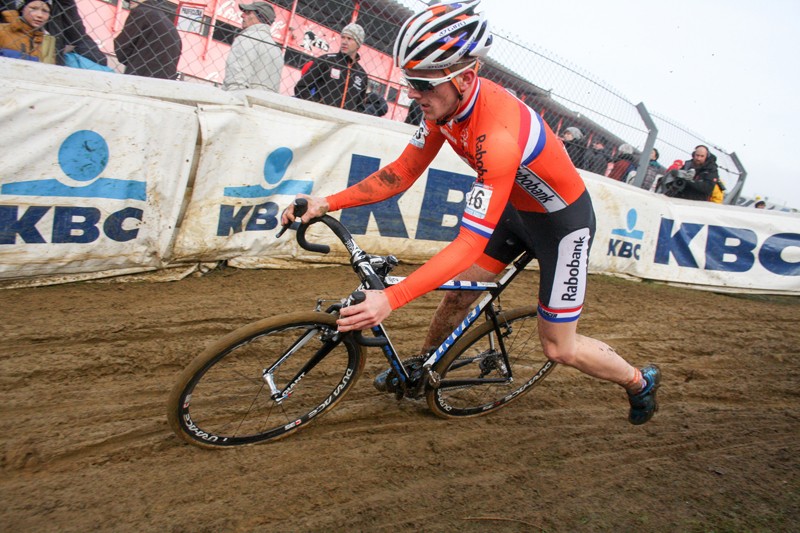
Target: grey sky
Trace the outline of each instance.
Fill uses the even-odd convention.
[[[796,55],[800,49],[800,2],[788,0],[747,1],[743,0],[674,0],[670,2],[643,2],[630,0],[549,2],[536,2],[529,0],[483,0],[482,5],[494,27],[533,45],[551,52],[608,83],[632,102],[644,102],[649,111],[672,119],[728,151],[736,152],[748,173],[744,195],[767,197],[774,203],[800,208],[800,191],[798,165],[800,101],[794,94],[800,86]]]

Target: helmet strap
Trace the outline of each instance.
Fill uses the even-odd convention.
[[[453,112],[447,116],[443,118],[436,121],[437,125],[441,126],[447,123],[453,116],[457,114],[461,106],[464,97],[463,93],[459,87],[457,81],[457,77],[450,80],[457,92],[458,101]],[[443,70],[445,75],[449,75],[454,70],[451,66]],[[476,72],[478,64],[476,60],[475,67]]]

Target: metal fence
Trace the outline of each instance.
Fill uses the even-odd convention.
[[[368,100],[356,109],[399,121],[407,120],[411,103],[399,72],[392,64],[391,53],[395,37],[402,22],[427,4],[419,0],[276,0],[269,2],[274,12],[267,37],[254,37],[242,32],[242,11],[235,0],[197,0],[175,3],[168,0],[147,0],[142,3],[119,0],[55,0],[48,29],[58,39],[59,63],[65,63],[65,52],[76,52],[121,73],[137,71],[136,62],[175,60],[173,77],[184,81],[224,86],[227,61],[236,38],[269,47],[280,47],[283,63],[258,67],[279,71],[279,93],[294,96],[298,82],[314,63],[328,65],[330,88],[320,83],[313,91],[340,90],[348,73],[323,55],[340,52],[342,28],[353,21],[364,28],[365,40],[359,51],[359,63],[368,77],[364,92],[352,97],[361,98],[369,92]],[[594,141],[602,138],[609,163],[597,172],[609,175],[619,159],[633,160],[633,167],[646,168],[652,148],[659,150],[659,163],[667,168],[676,159],[687,160],[697,144],[707,145],[717,158],[721,178],[727,188],[725,203],[736,203],[747,174],[735,153],[726,151],[703,136],[656,113],[649,114],[644,103],[633,103],[595,76],[562,61],[532,44],[521,42],[494,25],[495,43],[480,74],[511,90],[540,113],[558,135],[568,128],[578,128],[583,136],[574,141],[582,155],[598,152]],[[179,56],[165,59],[164,33],[174,33],[180,40]],[[334,105],[344,107],[354,87],[348,86]],[[633,183],[642,186],[643,173],[631,179]],[[1,0],[5,9],[13,7],[12,0]],[[120,34],[128,34],[122,44]],[[586,168],[579,160],[575,166]]]

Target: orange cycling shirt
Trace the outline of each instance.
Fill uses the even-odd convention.
[[[398,159],[347,189],[326,198],[330,211],[379,202],[405,191],[418,179],[434,159],[444,142],[448,142],[455,151],[478,175],[468,195],[459,233],[456,239],[399,284],[385,289],[392,309],[396,309],[439,286],[465,270],[480,258],[508,202],[521,212],[549,213],[560,210],[574,202],[586,189],[561,142],[537,113],[500,86],[480,77],[471,94],[467,96],[454,117],[444,125],[425,120]]]

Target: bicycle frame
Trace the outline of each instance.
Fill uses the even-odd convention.
[[[525,252],[516,259],[498,282],[481,282],[450,280],[435,290],[460,291],[473,291],[488,292],[453,331],[431,354],[423,363],[423,368],[427,371],[430,382],[434,387],[439,384],[439,378],[431,369],[479,318],[484,313],[492,321],[495,331],[499,330],[496,311],[492,305],[502,292],[524,269],[534,258],[533,253]],[[372,329],[374,336],[386,338],[388,342],[381,346],[385,357],[397,374],[401,383],[401,388],[405,388],[408,384],[410,378],[383,325],[379,325]],[[384,281],[386,286],[394,285],[403,281],[405,277],[387,276]],[[507,365],[508,365],[507,353],[503,344],[502,336],[498,334],[497,339],[500,345],[500,350]],[[509,378],[512,377],[509,364]],[[490,380],[483,380],[484,383]]]
[[[502,292],[534,258],[534,253],[524,252],[512,264],[498,282],[479,282],[450,280],[435,290],[475,291],[488,292],[437,349],[424,361],[423,366],[428,375],[428,380],[435,388],[439,383],[439,376],[431,369],[478,319],[484,313],[492,321],[495,331],[499,332],[500,327],[493,304]],[[305,237],[306,230],[312,223],[321,222],[328,226],[345,246],[350,255],[350,264],[362,282],[356,291],[341,304],[348,305],[354,302],[353,295],[362,290],[380,290],[400,282],[405,278],[378,274],[374,266],[384,267],[388,263],[390,268],[399,263],[394,256],[372,256],[364,252],[357,244],[348,230],[337,220],[328,215],[324,215],[298,227],[296,237],[301,248],[325,254],[331,250],[328,246],[308,242]],[[412,378],[407,372],[384,327],[381,324],[372,328],[373,339],[361,337],[360,332],[355,332],[359,342],[367,346],[379,346],[390,365],[400,379],[399,390],[406,391]],[[504,361],[508,366],[508,357],[501,335],[496,335]]]

